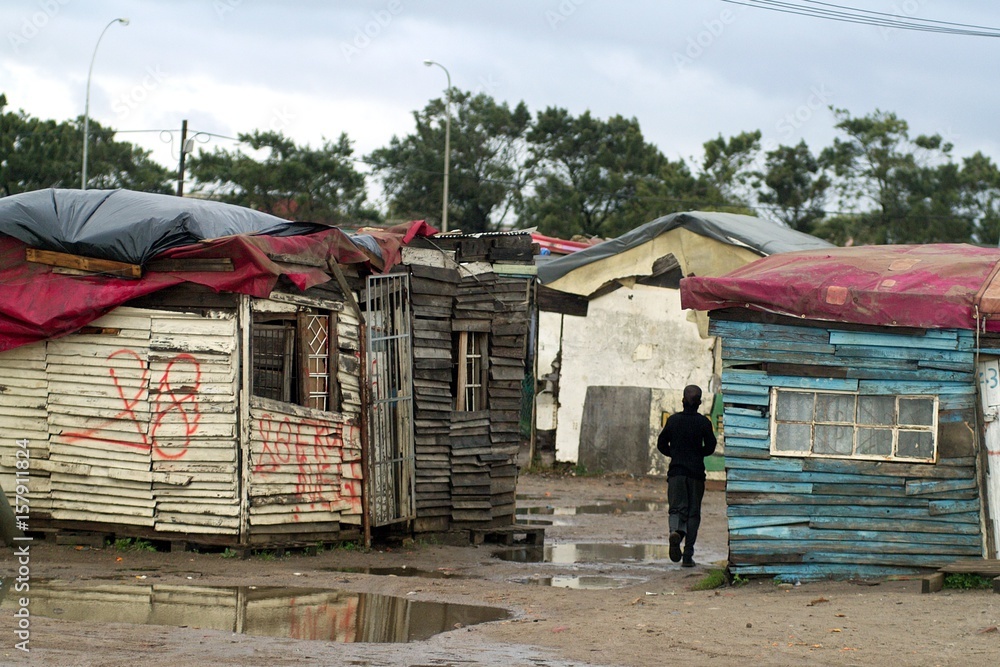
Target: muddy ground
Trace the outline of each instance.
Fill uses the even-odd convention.
[[[356,665],[460,666],[693,665],[997,665],[1000,661],[1000,596],[987,591],[947,591],[922,596],[919,581],[822,582],[789,586],[763,580],[706,591],[691,591],[726,554],[723,492],[709,491],[695,569],[683,569],[666,559],[666,481],[661,479],[525,475],[519,480],[519,508],[539,508],[524,518],[547,521],[546,544],[557,546],[556,558],[572,561],[571,542],[629,546],[639,554],[597,554],[606,562],[550,563],[504,561],[493,557],[495,545],[457,547],[423,542],[373,550],[332,549],[313,556],[225,558],[221,554],[140,552],[35,544],[31,548],[31,578],[51,590],[31,605],[29,654],[15,649],[17,596],[9,589],[0,611],[0,663],[56,666],[215,665]],[[128,613],[129,623],[105,622],[107,607],[133,610],[123,590],[142,602],[152,590],[182,590],[171,586],[213,590],[241,586],[243,598],[267,590],[294,589],[296,605],[309,597],[302,589],[328,589],[399,596],[403,599],[500,607],[510,612],[506,620],[460,626],[426,640],[403,643],[348,643],[265,636],[205,629],[214,610],[170,620],[176,626],[140,624],[145,619],[164,623],[164,613]],[[356,604],[330,601],[303,609],[312,626],[296,621],[290,629],[294,636],[316,636],[333,618],[340,636],[352,635]],[[112,586],[118,597],[79,603],[62,590]],[[440,575],[436,578],[334,571],[362,567],[390,568],[399,575],[415,570]],[[600,502],[623,502],[619,512],[574,514],[572,508]],[[3,549],[0,570],[7,585],[17,566],[11,549]],[[399,624],[446,609],[442,605],[431,612],[414,608],[399,613]],[[579,582],[616,588],[581,589],[561,587]],[[236,626],[253,627],[245,611],[236,613]],[[581,547],[575,559],[587,558]]]

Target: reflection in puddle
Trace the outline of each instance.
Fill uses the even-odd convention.
[[[364,566],[360,567],[334,567],[318,568],[322,571],[373,575],[382,576],[412,577],[437,579],[444,578],[466,578],[448,569],[441,569],[430,571],[405,566],[397,567],[373,567]]]
[[[630,580],[626,578],[597,575],[585,575],[581,576],[571,575],[556,575],[552,576],[538,576],[517,580],[517,583],[575,589],[601,590],[621,588],[639,580]]]
[[[423,640],[439,633],[459,627],[509,618],[509,614],[501,608],[410,600],[402,597],[319,589],[294,589],[274,587],[203,587],[164,585],[143,586],[110,584],[85,588],[71,588],[64,584],[31,582],[30,611],[34,615],[73,621],[178,626],[272,637],[343,642],[403,642]],[[17,601],[8,598],[2,605],[8,613]]]
[[[611,502],[577,506],[553,506],[522,508],[517,509],[517,514],[566,516],[590,514],[617,514],[627,512],[644,512],[665,511],[669,508],[666,502],[638,500],[628,500],[630,501]]]
[[[530,547],[502,550],[493,555],[502,560],[518,562],[547,562],[555,564],[567,564],[597,562],[648,562],[666,560],[669,556],[669,546],[664,544],[567,543],[563,544],[548,545],[542,548]]]

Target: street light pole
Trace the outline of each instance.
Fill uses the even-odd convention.
[[[89,135],[89,104],[91,77],[95,59],[99,45],[106,31],[115,23],[121,23],[124,27],[129,24],[128,18],[116,18],[109,22],[102,31],[95,45],[88,73],[86,91],[84,126],[81,190],[87,190],[88,151]]]
[[[445,72],[447,79],[446,125],[444,168],[443,195],[442,218],[442,232],[448,232],[448,202],[450,159],[450,112],[452,89],[450,74],[446,68],[438,62],[430,60],[423,60],[424,64],[429,67],[433,65],[439,67]]]

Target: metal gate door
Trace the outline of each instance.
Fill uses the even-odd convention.
[[[415,515],[414,488],[414,466],[412,376],[410,326],[411,318],[408,275],[368,276],[366,301],[367,319],[367,363],[370,394],[369,417],[369,467],[368,492],[371,526],[376,527],[413,519]]]
[[[986,508],[992,529],[988,534],[992,533],[993,543],[989,545],[987,557],[996,558],[1000,550],[1000,362],[996,359],[980,360],[978,371],[983,414],[986,422],[985,443],[987,464],[986,479]]]

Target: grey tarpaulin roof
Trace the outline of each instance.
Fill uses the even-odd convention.
[[[281,236],[304,234],[327,227],[312,223],[291,222],[262,212],[219,202],[124,190],[90,190],[46,189],[0,198],[0,231],[36,248],[142,265],[155,255],[167,249],[208,239],[241,234],[263,234]]]
[[[727,213],[693,211],[666,215],[634,229],[621,236],[559,258],[538,266],[538,277],[542,283],[550,283],[580,267],[615,255],[645,243],[670,230],[681,227],[724,243],[741,246],[763,256],[785,252],[834,246],[826,241],[775,223],[751,216]]]

